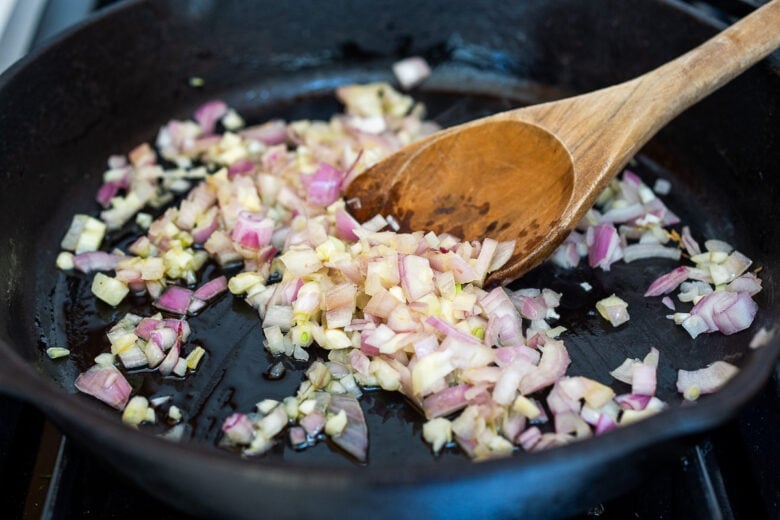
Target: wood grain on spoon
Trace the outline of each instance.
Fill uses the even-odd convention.
[[[631,81],[580,96],[505,112],[454,127],[417,141],[367,170],[347,187],[347,199],[359,198],[361,207],[352,211],[361,222],[379,213],[395,217],[405,231],[426,230],[452,233],[469,240],[491,237],[502,241],[517,240],[513,256],[504,267],[490,275],[488,282],[509,282],[543,261],[560,244],[594,202],[604,187],[651,137],[671,119],[735,77],[780,46],[780,0],[772,1],[685,55]]]

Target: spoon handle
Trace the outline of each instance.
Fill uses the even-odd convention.
[[[590,207],[601,190],[628,161],[658,130],[683,111],[738,75],[780,46],[780,0],[773,0],[682,56],[630,81],[576,97],[526,108],[504,114],[509,119],[516,119],[539,124],[556,135],[569,151],[576,167],[572,200],[576,204],[575,212]]]
[[[637,102],[646,105],[645,112],[650,132],[654,133],[680,113],[730,81],[780,46],[780,0],[773,0],[694,49],[674,60],[644,75],[637,78],[636,95]]]

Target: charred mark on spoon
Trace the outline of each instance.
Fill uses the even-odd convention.
[[[409,230],[413,229],[411,222],[414,217],[414,211],[410,210],[399,212],[396,209],[394,216],[399,225],[401,230]],[[429,222],[426,227],[430,228],[433,222]]]

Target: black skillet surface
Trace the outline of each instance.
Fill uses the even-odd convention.
[[[545,265],[516,283],[516,287],[546,286],[564,292],[560,323],[572,330],[564,337],[573,361],[569,372],[609,382],[608,372],[627,356],[642,357],[652,345],[660,349],[659,396],[676,406],[660,416],[601,438],[538,454],[474,465],[453,449],[434,459],[420,438],[421,420],[401,399],[375,391],[362,400],[370,431],[369,464],[362,468],[325,444],[298,454],[280,442],[268,456],[247,462],[216,447],[221,421],[234,410],[248,410],[259,398],[287,396],[300,380],[300,372],[290,371],[282,381],[270,382],[261,376],[271,360],[263,350],[258,320],[243,303],[226,296],[192,322],[194,341],[208,349],[207,359],[198,373],[183,381],[136,374],[129,379],[146,394],[172,394],[188,419],[186,441],[179,446],[121,426],[118,415],[85,396],[71,396],[73,379],[106,344],[100,342],[109,323],[129,310],[143,310],[145,301],[132,302],[115,309],[91,302],[86,279],[57,272],[53,267],[59,241],[75,211],[96,212],[93,198],[106,157],[153,138],[158,127],[171,117],[186,118],[201,101],[222,97],[254,123],[273,116],[323,119],[338,109],[331,90],[343,83],[391,79],[390,64],[402,55],[423,54],[437,69],[415,96],[428,104],[430,116],[447,125],[508,108],[623,81],[673,58],[713,34],[715,29],[674,2],[530,1],[509,5],[491,2],[405,4],[400,2],[299,2],[294,9],[279,2],[129,2],[42,51],[0,78],[0,169],[3,185],[0,217],[2,293],[0,386],[37,404],[78,441],[155,494],[187,510],[206,516],[300,516],[305,514],[451,517],[561,515],[616,494],[631,485],[642,468],[674,453],[678,439],[723,421],[760,388],[780,350],[779,342],[747,355],[751,331],[729,337],[711,335],[693,340],[665,319],[665,307],[640,295],[650,282],[673,265],[659,260],[615,265],[609,274],[582,269],[566,272]],[[729,241],[763,267],[764,291],[757,298],[761,311],[753,328],[772,324],[778,315],[774,269],[779,254],[777,216],[780,80],[766,61],[679,118],[645,149],[634,168],[650,182],[661,176],[674,184],[668,202],[700,239],[717,237]],[[721,393],[682,407],[673,389],[676,368],[700,368],[720,358],[742,366],[742,373]],[[592,313],[594,301],[615,292],[628,301],[632,319],[628,326],[613,330]],[[75,353],[67,360],[51,361],[42,354],[47,346],[68,346]],[[206,80],[202,90],[188,86],[192,75]],[[587,293],[578,284],[584,280],[595,288]]]

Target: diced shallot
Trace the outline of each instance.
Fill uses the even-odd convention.
[[[431,70],[424,58],[418,56],[414,56],[399,61],[394,64],[392,68],[395,75],[403,89],[409,89],[417,85],[430,75]]]
[[[446,389],[426,397],[423,402],[423,408],[426,418],[430,419],[449,415],[465,407],[468,403],[466,396],[466,391],[471,387],[466,384],[460,384],[446,388]]]
[[[691,270],[685,266],[681,266],[660,277],[653,282],[644,294],[647,297],[658,296],[663,294],[667,294],[673,291],[683,282],[688,279]]]
[[[245,138],[251,140],[258,141],[267,145],[280,145],[288,140],[287,126],[285,122],[281,120],[272,120],[264,124],[245,128],[240,134]]]
[[[501,287],[497,287],[491,291],[479,301],[480,304],[489,317],[489,328],[494,329],[496,333],[489,336],[486,331],[486,340],[490,343],[499,343],[505,345],[519,344],[523,342],[522,328],[522,323],[520,315],[505,290]]]
[[[746,329],[751,325],[757,312],[757,306],[748,293],[744,292],[736,293],[728,291],[717,291],[704,296],[694,307],[691,311],[691,315],[700,317],[707,325],[707,332],[718,330],[724,334],[729,335]]]
[[[632,244],[623,248],[623,260],[627,263],[642,259],[651,258],[665,258],[675,260],[679,260],[681,256],[681,251],[675,247],[665,247],[659,244]]]
[[[222,430],[227,438],[234,444],[243,445],[249,444],[252,440],[255,434],[254,427],[251,421],[246,414],[240,413],[235,413],[226,418],[222,426]]]
[[[641,395],[654,396],[656,389],[656,369],[653,365],[641,364],[635,367],[634,366],[632,381],[632,393]]]
[[[226,276],[222,275],[205,283],[195,290],[193,297],[201,300],[208,301],[227,290],[227,281]]]
[[[349,213],[342,209],[339,209],[335,214],[336,229],[338,237],[347,240],[354,241],[358,238],[354,231],[355,229],[360,227],[360,225]]]
[[[227,105],[222,100],[213,100],[201,105],[196,111],[194,117],[202,129],[205,134],[210,134],[214,132],[216,126],[216,122],[220,119],[227,113],[228,109]]]
[[[541,431],[537,426],[532,426],[524,431],[518,438],[518,443],[522,446],[525,451],[532,451],[541,439],[542,435]]]
[[[346,428],[339,435],[332,437],[332,441],[338,446],[359,461],[366,461],[368,442],[368,432],[365,418],[359,403],[355,397],[350,395],[333,395],[330,402],[329,411],[336,414],[342,411],[346,412],[347,420]]]
[[[307,189],[307,199],[310,204],[317,206],[328,206],[337,200],[340,196],[341,187],[344,176],[343,172],[328,164],[323,162],[312,175],[301,178]]]
[[[415,301],[433,292],[435,288],[433,276],[433,272],[427,259],[414,255],[405,255],[399,264],[401,272],[401,284],[408,301]]]
[[[558,379],[564,375],[570,362],[569,356],[567,350],[562,342],[554,341],[550,341],[540,348],[543,354],[537,367],[522,378],[520,385],[520,391],[523,395],[527,395],[552,384]]]
[[[450,336],[460,341],[463,341],[469,343],[480,344],[479,340],[474,336],[465,333],[456,328],[442,319],[434,316],[430,316],[424,322],[440,332],[444,333],[445,335]]]
[[[762,283],[760,279],[752,273],[746,273],[734,279],[726,286],[726,290],[733,292],[743,292],[753,296],[762,290]]]
[[[101,251],[94,251],[77,254],[73,256],[73,267],[81,272],[88,273],[95,271],[110,271],[114,269],[122,257],[120,255],[112,254]]]
[[[617,424],[614,419],[605,413],[600,414],[595,426],[595,434],[600,435],[616,428]]]
[[[639,410],[644,410],[647,406],[652,396],[651,395],[629,394],[623,394],[615,397],[615,401],[619,404],[622,409]]]
[[[609,224],[601,224],[588,229],[587,240],[589,247],[589,265],[592,267],[599,267],[606,271],[610,270],[611,264],[621,259],[623,255],[619,237],[617,231],[613,225]]]
[[[322,432],[325,426],[326,420],[325,416],[317,410],[303,417],[299,422],[309,436],[313,437]]]
[[[164,376],[170,375],[173,371],[177,364],[179,360],[180,354],[180,347],[178,343],[175,343],[170,349],[158,368],[158,371]]]
[[[256,214],[247,211],[243,211],[238,214],[238,218],[231,234],[231,238],[242,246],[250,249],[257,250],[270,244],[274,229],[274,224],[272,220],[262,215]]]
[[[689,226],[683,226],[681,236],[681,243],[682,245],[690,256],[694,256],[700,254],[701,250],[700,246],[696,240],[692,237]]]
[[[596,308],[603,318],[609,321],[614,328],[629,321],[630,317],[627,310],[628,304],[623,300],[613,294],[609,297],[599,301],[596,305]]]
[[[726,382],[737,374],[738,368],[724,361],[716,361],[707,367],[695,371],[678,370],[677,387],[678,392],[682,393],[688,399],[694,400],[701,394],[713,393],[722,387]]]
[[[131,391],[131,387],[123,375],[117,368],[112,365],[107,366],[95,365],[85,372],[81,373],[77,378],[74,385],[79,391],[93,396],[111,406],[119,410],[123,410],[128,402]]]
[[[192,298],[193,291],[183,287],[177,286],[169,286],[154,303],[154,306],[162,310],[181,315],[186,314]]]

